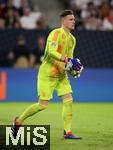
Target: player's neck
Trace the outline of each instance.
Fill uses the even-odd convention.
[[[70,33],[70,29],[67,28],[62,25],[62,29],[63,28],[65,32]]]

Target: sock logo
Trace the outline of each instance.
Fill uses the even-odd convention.
[[[1,72],[0,75],[0,100],[2,100],[6,99],[6,82],[7,76],[6,72]]]

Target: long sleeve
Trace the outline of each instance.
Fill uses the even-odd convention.
[[[54,31],[56,32],[51,33],[48,40],[48,55],[58,60],[61,60],[61,56],[62,56],[58,51],[58,47],[60,40],[60,32],[58,31]]]
[[[74,51],[76,44],[76,38],[72,36],[73,41],[72,39],[73,43],[72,50],[69,57],[72,58],[73,58]]]

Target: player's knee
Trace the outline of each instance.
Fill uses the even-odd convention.
[[[63,103],[66,107],[70,106],[69,107],[71,106],[72,107],[73,100],[71,99],[67,99],[69,100],[65,99],[64,98]]]
[[[73,94],[69,93],[68,94],[61,96],[61,100],[62,99],[64,103],[70,101],[72,101],[73,100],[72,95]]]

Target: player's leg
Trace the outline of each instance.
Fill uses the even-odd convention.
[[[62,113],[64,124],[64,138],[67,139],[81,139],[80,137],[73,135],[71,131],[72,117],[73,116],[72,109],[73,98],[71,92],[72,94],[72,91],[70,83],[67,77],[62,78],[64,79],[59,80],[59,82],[56,88],[57,92],[59,97],[61,97],[63,104],[63,108]]]
[[[21,124],[25,121],[24,120],[33,115],[36,114],[36,113],[41,111],[47,108],[48,102],[52,97],[55,84],[55,82],[50,82],[49,78],[46,78],[38,77],[37,86],[38,92],[37,90],[39,101],[40,102],[30,105],[18,118],[18,119]]]
[[[72,100],[73,102],[71,93],[67,93],[69,94],[64,94],[66,95],[62,96],[61,97],[63,103],[63,106],[62,115],[64,123],[64,128],[65,132],[67,132],[71,131],[72,117]]]
[[[27,120],[27,118],[32,116],[37,113],[47,108],[48,104],[48,100],[39,100],[39,102],[31,105],[20,115],[18,119],[19,119],[22,124],[26,118]]]
[[[74,135],[71,130],[72,120],[73,113],[72,112],[72,104],[73,100],[72,95],[73,94],[70,93],[66,94],[62,96],[61,97],[61,98],[63,102],[63,109],[62,113],[64,124],[64,137],[63,135],[64,139],[81,139],[81,137]]]
[[[56,81],[52,82],[50,82],[50,81],[47,77],[46,79],[44,78],[42,79],[38,78],[38,85],[37,83],[38,87],[38,92],[39,102],[34,104],[33,104],[26,109],[20,116],[15,118],[13,123],[12,130],[13,137],[14,137],[15,139],[18,132],[20,126],[21,126],[24,121],[24,120],[33,115],[47,108],[48,102],[52,97],[54,88],[56,84],[55,85]]]
[[[18,131],[20,127],[26,118],[27,119],[29,117],[30,117],[35,114],[47,108],[48,104],[48,100],[39,100],[39,102],[31,105],[18,117],[15,118],[13,122],[12,129],[11,127],[13,138],[15,139],[17,135]]]

